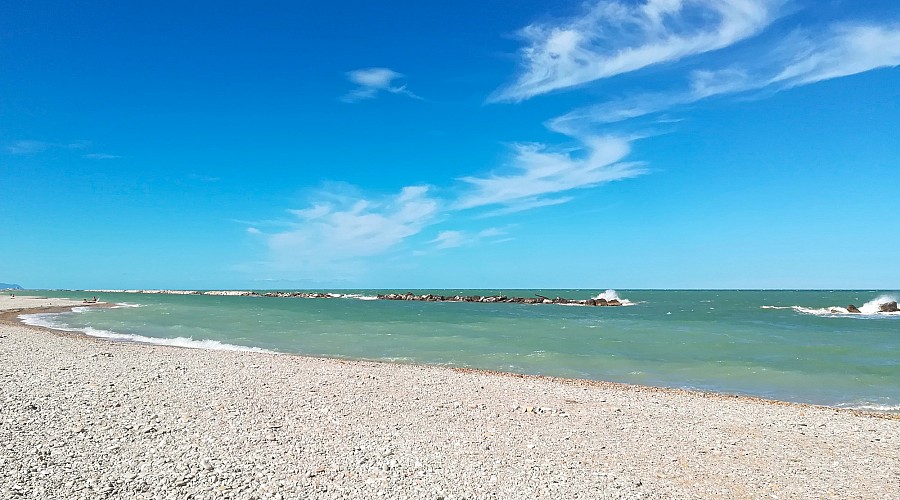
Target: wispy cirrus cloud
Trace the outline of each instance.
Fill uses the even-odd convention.
[[[513,155],[506,173],[481,177],[470,176],[460,179],[469,187],[454,205],[458,210],[492,205],[503,207],[491,215],[500,215],[545,206],[560,204],[570,201],[571,197],[547,196],[595,186],[604,183],[640,175],[644,171],[640,163],[623,161],[631,149],[631,139],[609,135],[578,137],[581,145],[575,148],[563,149],[535,143],[513,144]]]
[[[265,232],[254,226],[247,228],[247,233],[263,238],[270,254],[269,266],[275,269],[322,269],[332,265],[345,263],[387,252],[394,249],[408,238],[421,232],[424,228],[433,223],[438,212],[439,202],[428,194],[428,186],[407,186],[397,194],[376,200],[326,195],[324,201],[314,203],[307,208],[290,210],[291,218],[280,222],[286,227],[270,232]]]
[[[900,66],[900,26],[896,23],[850,23],[790,27],[787,20],[770,29],[788,0],[592,0],[579,18],[523,27],[522,69],[513,83],[494,92],[488,101],[521,102],[545,93],[607,83],[617,76],[657,64],[657,71],[632,74],[626,81],[636,89],[618,87],[620,97],[597,102],[592,91],[576,109],[545,122],[549,130],[561,134],[559,144],[526,142],[512,144],[509,160],[491,173],[477,173],[461,177],[456,190],[441,200],[425,186],[411,186],[385,197],[328,195],[302,209],[289,211],[290,219],[247,224],[246,232],[268,248],[270,269],[301,271],[311,269],[319,276],[364,269],[368,258],[429,254],[484,243],[495,243],[508,239],[505,228],[473,229],[474,220],[565,204],[599,185],[644,174],[647,165],[631,158],[634,142],[649,133],[634,133],[642,122],[619,123],[655,114],[654,123],[677,123],[681,106],[718,96],[779,91],[880,68]],[[357,86],[342,99],[350,103],[388,93],[418,97],[396,83],[403,75],[386,68],[370,68],[352,71],[346,76]],[[719,63],[724,57],[735,62],[725,65]]]
[[[712,97],[759,90],[781,91],[826,80],[848,76],[873,70],[900,66],[900,24],[877,25],[839,24],[816,33],[799,30],[779,41],[777,46],[760,52],[755,59],[720,69],[694,70],[686,78],[687,84],[684,88],[665,92],[637,93],[621,99],[609,101],[575,110],[548,122],[552,128],[566,129],[589,123],[609,124],[664,111]]]
[[[383,92],[403,95],[416,99],[422,99],[421,97],[408,90],[406,85],[394,85],[395,80],[403,79],[404,75],[388,68],[375,67],[354,70],[347,73],[348,80],[358,86],[343,96],[341,100],[348,103],[354,103],[362,100],[373,99]]]
[[[554,24],[532,24],[520,30],[519,34],[527,43],[521,51],[522,71],[513,83],[496,91],[488,98],[489,102],[511,101],[516,102],[553,91],[574,87],[657,64],[680,60],[686,57],[721,49],[758,34],[776,19],[783,0],[650,0],[640,3],[600,0],[590,4],[583,15]]]

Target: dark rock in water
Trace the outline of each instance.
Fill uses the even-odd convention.
[[[599,306],[608,306],[609,304],[607,300],[608,299],[602,298],[598,298],[600,299],[596,299],[596,305]]]
[[[892,301],[880,305],[878,309],[882,312],[900,312],[900,309],[898,309],[898,304],[896,301]]]
[[[850,313],[860,313],[861,311],[854,305],[851,304],[847,306],[847,311]]]
[[[607,303],[608,306],[620,306],[622,305],[620,301],[616,299],[611,299],[613,300],[609,300]]]

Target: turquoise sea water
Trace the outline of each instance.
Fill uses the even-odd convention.
[[[25,321],[114,339],[222,349],[249,348],[309,355],[472,367],[522,373],[602,380],[761,396],[771,399],[900,412],[900,314],[873,313],[875,304],[900,297],[897,291],[675,291],[620,290],[617,295],[635,304],[627,307],[581,307],[575,306],[363,300],[356,298],[319,299],[44,291],[30,293],[78,299],[98,294],[101,300],[121,304],[115,308],[78,308],[72,313],[29,316]],[[522,296],[547,295],[581,300],[599,295],[603,290],[412,290],[416,293]],[[855,304],[871,314],[852,315],[831,307]],[[369,297],[379,291],[355,290],[334,292]]]

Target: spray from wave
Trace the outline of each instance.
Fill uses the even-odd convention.
[[[592,297],[594,300],[605,299],[606,301],[617,300],[621,303],[622,306],[631,306],[636,304],[628,299],[626,299],[619,297],[616,291],[612,289],[609,289],[605,291],[594,297]]]
[[[893,302],[897,302],[897,298],[893,296],[887,295],[882,295],[877,298],[864,304],[864,305],[859,307],[860,312],[864,314],[876,314],[880,313],[880,308],[882,304]],[[897,314],[895,313],[881,313],[884,314]]]

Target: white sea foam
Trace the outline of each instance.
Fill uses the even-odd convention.
[[[619,297],[616,291],[612,289],[609,289],[592,298],[596,300],[603,299],[609,301],[614,300],[618,300],[622,306],[631,306],[636,304],[628,299],[626,299]]]
[[[869,411],[890,412],[900,412],[900,405],[888,405],[873,403],[849,403],[838,405],[838,407],[852,409]]]
[[[33,326],[37,326],[72,332],[79,332],[94,337],[102,338],[113,341],[143,343],[198,349],[217,350],[242,351],[276,354],[276,352],[261,348],[230,344],[210,339],[196,340],[184,337],[166,338],[156,338],[133,334],[124,334],[90,327],[76,328],[64,324],[58,321],[58,314],[27,314],[19,316],[23,323]]]
[[[362,300],[378,300],[377,296],[366,295],[360,294],[348,294],[332,293],[327,294],[333,298],[342,298]]]
[[[117,303],[113,306],[110,308],[134,308],[143,307],[143,305],[141,304],[128,303],[122,302],[124,303]]]

